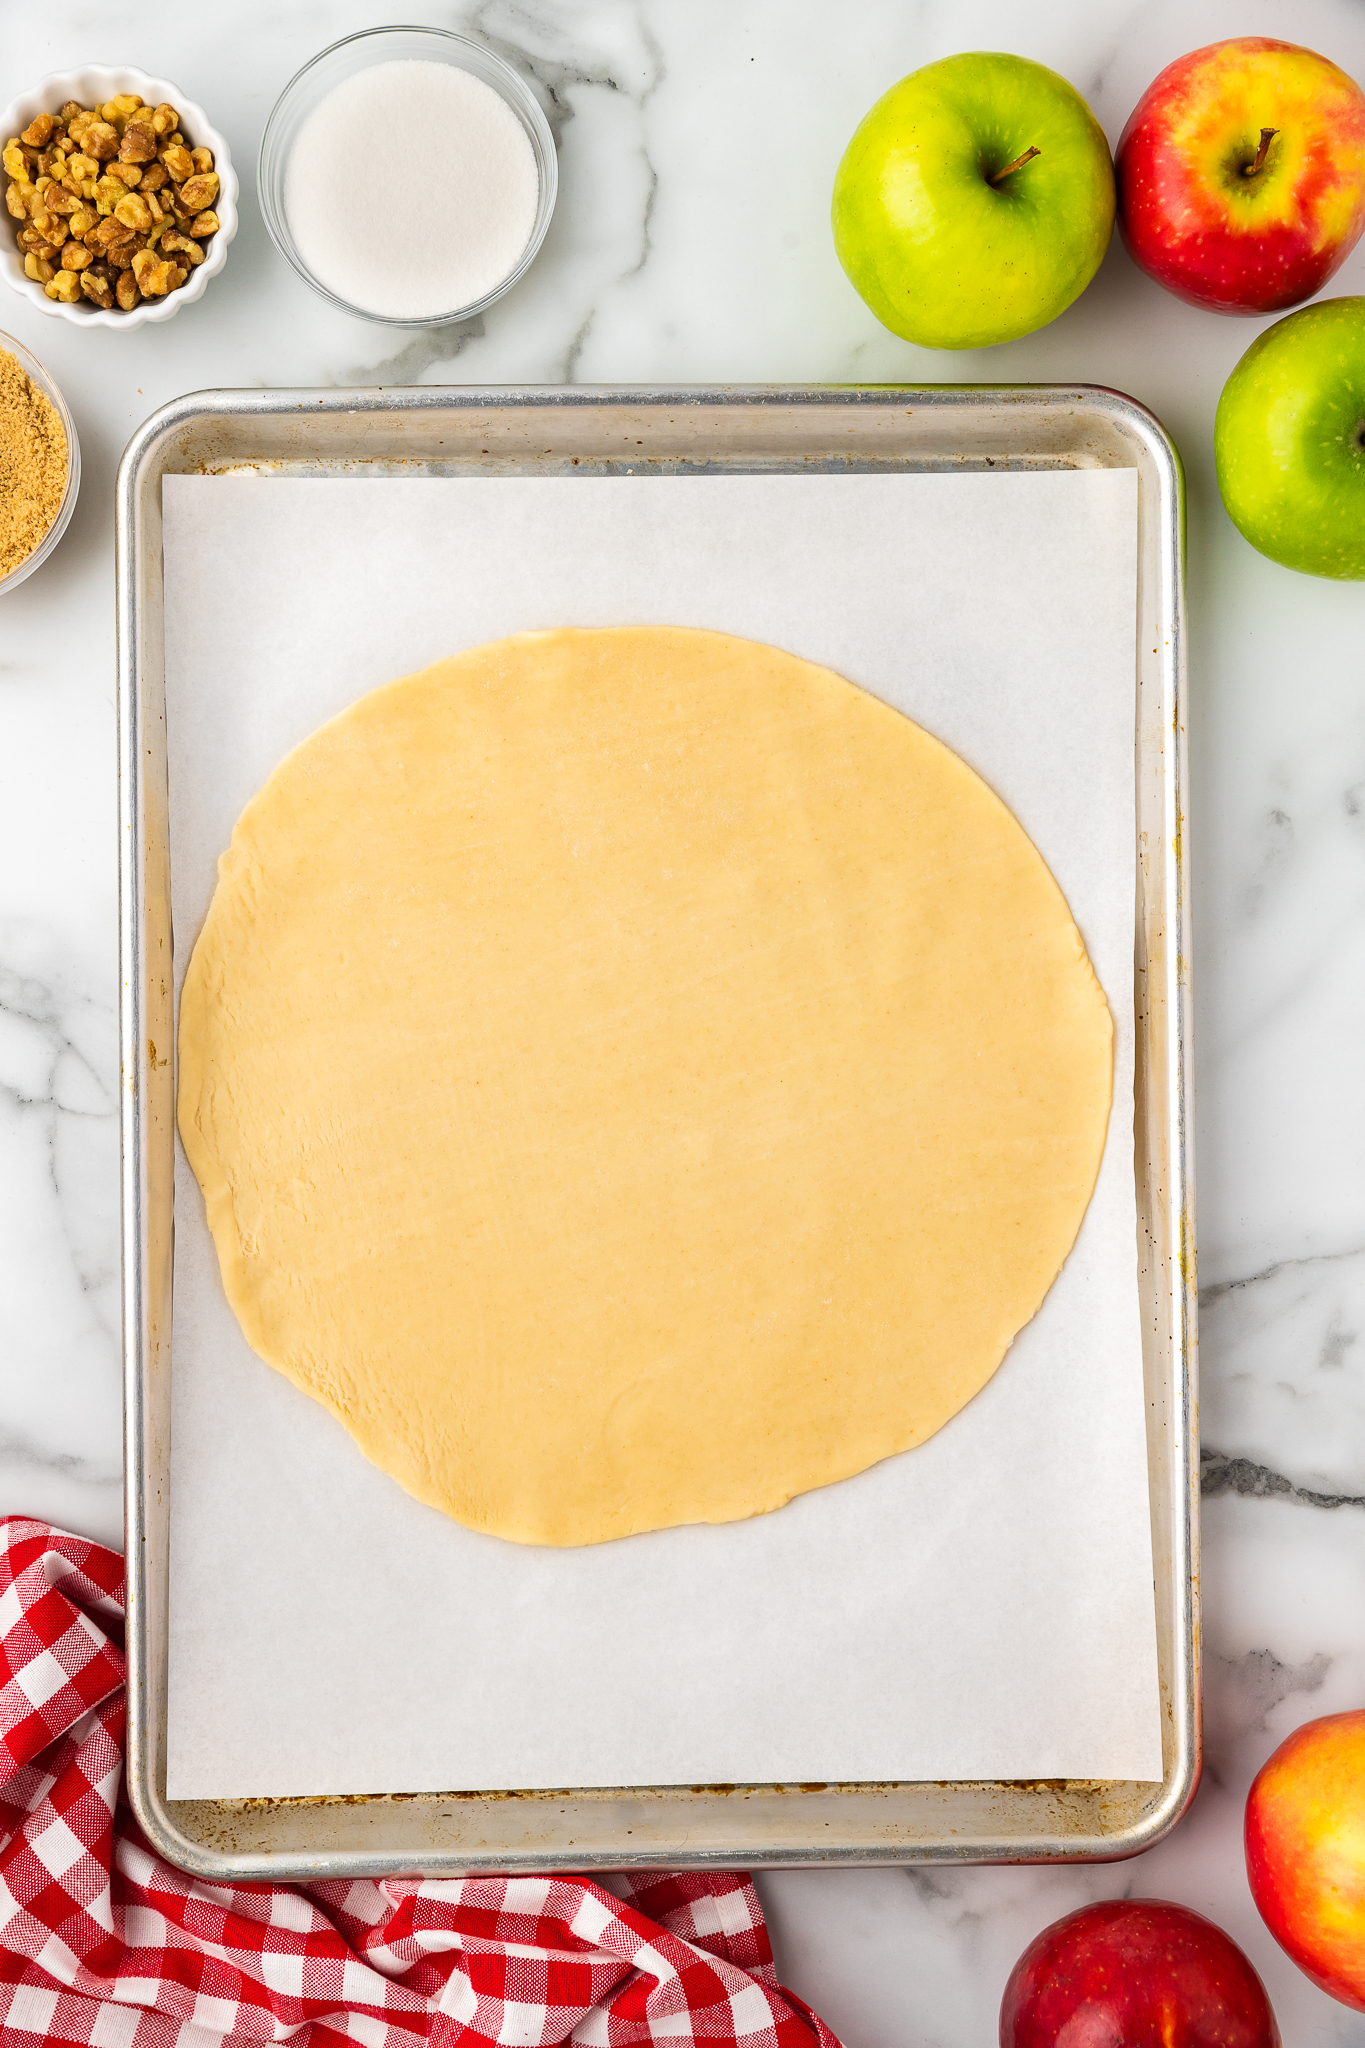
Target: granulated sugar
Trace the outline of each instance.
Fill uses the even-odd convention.
[[[540,180],[531,144],[518,118],[496,91],[467,71],[438,61],[402,60],[374,65],[338,85],[304,122],[287,164],[284,195],[289,227],[301,259],[322,285],[359,310],[389,318],[434,319],[460,311],[493,290],[517,266],[534,228]]]

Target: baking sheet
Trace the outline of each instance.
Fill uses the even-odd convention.
[[[1116,1106],[1099,1187],[1069,1265],[990,1387],[927,1446],[749,1524],[667,1531],[579,1553],[526,1550],[472,1534],[412,1501],[365,1462],[338,1424],[249,1352],[223,1299],[196,1185],[177,1161],[168,1790],[171,1798],[636,1784],[1049,1777],[1160,1779],[1161,1760],[1136,1275],[1131,1121],[1136,478],[1124,470],[1040,474],[365,480],[169,476],[165,481],[167,697],[177,971],[182,971],[237,811],[288,748],[365,689],[449,652],[521,627],[665,621],[746,633],[834,667],[918,718],[962,753],[1010,804],[1047,856],[1079,921],[1118,1023]]]

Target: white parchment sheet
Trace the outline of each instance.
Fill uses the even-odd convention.
[[[774,643],[879,693],[959,751],[1010,805],[1051,865],[1078,921],[1118,1024],[1115,1105],[1099,1186],[1064,1273],[985,1391],[927,1445],[749,1523],[670,1530],[576,1551],[525,1548],[473,1533],[414,1501],[365,1460],[339,1423],[249,1351],[223,1295],[197,1183],[177,1158],[168,1795],[177,1798],[666,1783],[1061,1777],[1159,1779],[1161,1752],[1136,1268],[1132,1151],[1136,486],[1131,472],[965,475],[308,480],[236,475],[165,480],[166,656],[177,989],[238,812],[290,747],[365,691],[440,657],[522,628],[655,622],[712,627]]]

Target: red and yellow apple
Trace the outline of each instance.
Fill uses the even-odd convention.
[[[1247,1957],[1221,1929],[1189,1908],[1158,1900],[1115,1900],[1084,1907],[1047,1927],[1022,1954],[1008,1980],[1000,2012],[999,2048],[1115,2048],[1121,2043],[1162,2044],[1162,2048],[1281,2048],[1281,2037],[1262,1983]]]
[[[1244,37],[1196,50],[1168,66],[1145,92],[1122,132],[1115,159],[1120,227],[1133,259],[1162,285],[1188,302],[1225,313],[1257,314],[1287,309],[1316,294],[1333,274],[1365,230],[1365,93],[1338,65],[1303,48],[1265,37]]]
[[[1298,1729],[1273,1753],[1253,1783],[1245,1812],[1245,1845],[1248,1876],[1255,1901],[1270,1931],[1299,1967],[1325,1992],[1347,2005],[1365,2012],[1365,1709],[1323,1717]]]

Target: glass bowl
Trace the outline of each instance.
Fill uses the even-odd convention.
[[[262,139],[257,192],[267,228],[277,248],[304,281],[331,304],[352,316],[399,328],[423,328],[475,316],[520,282],[538,253],[553,214],[557,190],[557,161],[553,138],[537,99],[515,70],[482,43],[452,31],[417,26],[387,26],[359,32],[334,43],[305,65],[285,87],[271,114]],[[495,287],[471,303],[431,316],[386,316],[349,304],[316,277],[299,254],[289,227],[283,196],[289,158],[302,126],[331,91],[347,79],[377,64],[403,60],[436,61],[467,71],[496,91],[520,122],[534,152],[538,177],[538,205],[530,238],[516,266]]]
[[[0,331],[0,350],[14,357],[34,384],[51,402],[59,417],[66,437],[68,453],[68,470],[65,488],[55,518],[36,548],[6,576],[0,578],[0,597],[10,592],[35,571],[57,546],[71,518],[78,495],[80,478],[80,459],[79,444],[71,414],[57,385],[34,356],[14,337]]]

